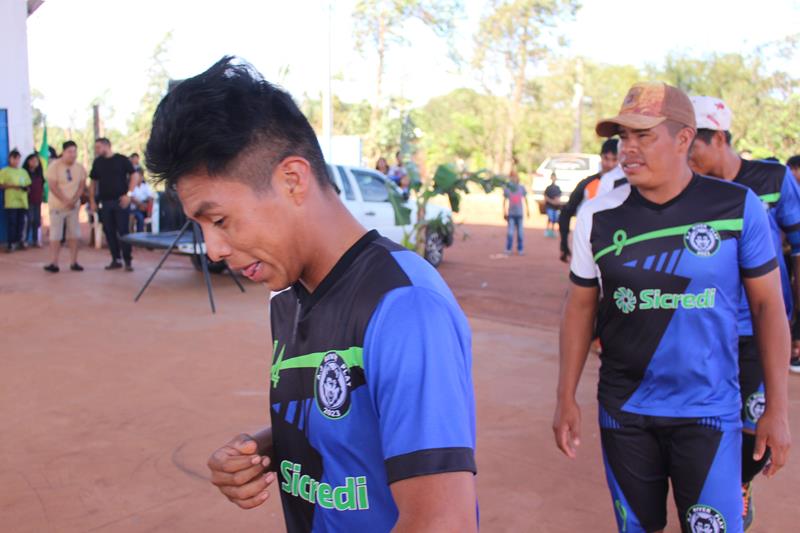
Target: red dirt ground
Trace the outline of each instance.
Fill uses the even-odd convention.
[[[135,251],[136,273],[104,272],[108,252],[83,249],[81,257],[87,272],[46,275],[41,269],[47,254],[41,249],[0,256],[0,418],[3,430],[0,442],[0,532],[157,532],[284,531],[277,493],[260,509],[247,512],[234,507],[208,483],[205,462],[210,452],[238,432],[253,430],[268,422],[267,387],[270,357],[266,290],[249,283],[241,295],[227,277],[213,277],[219,313],[210,314],[201,277],[185,258],[172,258],[138,305],[133,303],[134,295],[159,257],[155,252]],[[600,459],[594,395],[598,364],[591,358],[579,394],[584,411],[583,442],[577,461],[569,461],[555,449],[550,428],[557,368],[557,327],[559,308],[566,286],[566,269],[556,258],[556,242],[542,238],[540,229],[527,229],[528,256],[507,258],[501,255],[505,228],[487,225],[464,226],[471,236],[448,250],[441,270],[470,318],[474,332],[474,372],[478,411],[478,482],[483,532],[609,532],[615,529]],[[757,519],[753,532],[797,532],[800,515],[796,491],[800,485],[800,462],[794,460],[773,480],[759,479],[755,488]],[[791,409],[800,410],[800,377],[791,377]],[[800,416],[792,417],[794,433],[800,439]],[[668,531],[678,531],[672,511]],[[486,222],[492,217],[474,217],[470,221]]]

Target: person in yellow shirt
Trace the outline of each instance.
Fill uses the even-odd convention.
[[[28,208],[28,197],[27,188],[32,184],[27,172],[20,168],[21,154],[15,149],[8,154],[9,166],[0,170],[0,189],[4,190],[4,204],[7,226],[7,249],[9,253],[15,250],[25,248],[22,238],[22,233],[24,226],[24,218]]]
[[[78,247],[78,240],[80,236],[79,213],[81,196],[86,187],[87,171],[77,160],[77,146],[75,142],[68,140],[62,144],[62,156],[49,165],[46,173],[46,177],[49,188],[50,236],[51,263],[45,266],[44,270],[53,273],[59,272],[58,261],[62,237],[66,237],[71,256],[71,270],[78,272],[85,270],[77,263]]]

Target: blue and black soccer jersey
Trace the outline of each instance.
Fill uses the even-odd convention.
[[[742,166],[733,181],[753,190],[768,211],[773,241],[781,270],[781,277],[784,300],[788,316],[791,317],[793,306],[793,294],[789,273],[783,257],[782,247],[784,234],[791,247],[791,256],[800,255],[800,187],[788,167],[775,162],[742,160]],[[739,332],[742,337],[754,335],[749,304],[743,290],[738,317]]]
[[[570,278],[578,285],[601,287],[597,326],[603,349],[598,394],[601,405],[612,414],[617,411],[661,417],[702,417],[727,415],[740,411],[737,356],[737,314],[740,302],[741,278],[762,276],[777,267],[776,254],[770,238],[769,220],[759,198],[745,187],[715,179],[695,175],[683,192],[666,204],[653,204],[628,184],[588,203],[578,216]]]
[[[396,523],[398,515],[389,484],[416,476],[459,471],[475,472],[475,418],[471,366],[471,334],[467,320],[442,278],[426,261],[372,231],[350,249],[311,295],[299,284],[275,296],[270,307],[274,349],[270,396],[275,462],[288,532],[389,532]]]

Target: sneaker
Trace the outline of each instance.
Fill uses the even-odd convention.
[[[58,266],[54,264],[49,264],[45,266],[44,265],[43,269],[48,272],[53,273],[58,273],[60,270]]]
[[[505,250],[504,253],[504,255],[509,256],[513,255],[512,254],[511,250]]]
[[[126,264],[124,268],[126,272],[133,272],[134,270],[131,264]]]
[[[794,356],[791,358],[790,365],[790,372],[800,374],[800,356]]]
[[[743,512],[742,516],[743,520],[743,529],[746,531],[751,526],[754,519],[754,508],[752,500],[752,492],[751,483],[742,484]]]
[[[525,252],[521,250],[518,251],[518,256],[524,256],[525,254]]]
[[[84,271],[84,268],[80,265],[77,263],[70,265],[70,269],[71,271],[80,272]]]
[[[118,261],[115,260],[105,267],[105,270],[115,270],[120,269],[122,268],[122,264]]]

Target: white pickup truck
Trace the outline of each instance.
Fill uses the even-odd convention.
[[[376,229],[384,236],[401,244],[407,234],[412,244],[417,236],[412,225],[397,225],[393,206],[389,200],[389,187],[401,192],[392,181],[378,171],[364,168],[340,165],[328,165],[330,178],[339,190],[341,201],[359,222],[368,229]],[[154,204],[152,216],[152,232],[130,234],[125,237],[126,241],[134,245],[151,249],[167,249],[175,239],[186,220],[181,208],[173,194],[159,193]],[[441,218],[442,224],[434,224],[426,231],[425,258],[437,268],[443,259],[444,249],[453,243],[453,228],[451,211],[428,203],[426,210],[426,221]],[[198,270],[202,268],[200,254],[205,253],[205,244],[201,243],[195,246],[191,231],[186,231],[175,248],[175,253],[188,255]],[[224,272],[225,262],[208,262],[209,270],[216,273]],[[411,211],[410,221],[416,221],[417,211],[416,203],[409,200],[404,203]]]
[[[417,218],[417,207],[415,202],[407,201],[405,205],[411,210],[412,225],[401,226],[395,223],[395,211],[389,200],[388,186],[399,190],[391,180],[378,171],[364,168],[340,165],[329,165],[329,175],[340,191],[340,197],[345,206],[364,227],[377,230],[384,236],[401,244],[405,235],[409,235],[412,242],[416,239],[416,234],[413,230],[413,223]],[[426,220],[433,220],[440,217],[450,229],[442,232],[432,228],[426,232],[425,257],[434,266],[438,267],[442,260],[445,248],[453,243],[452,216],[450,210],[436,205],[429,204],[426,208]]]

